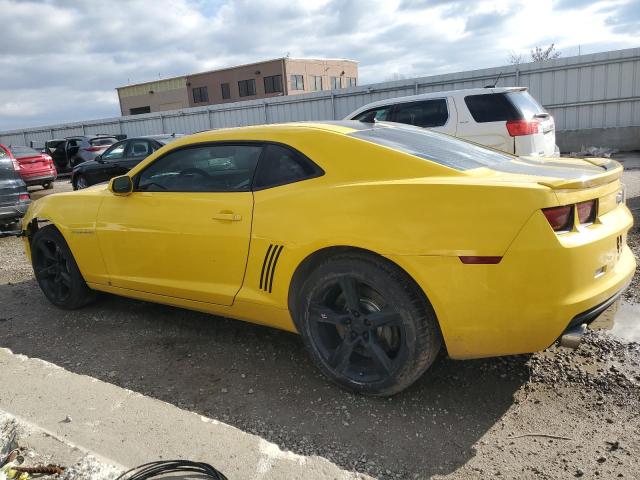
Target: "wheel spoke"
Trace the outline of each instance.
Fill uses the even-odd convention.
[[[319,304],[312,304],[309,308],[309,319],[316,322],[325,323],[335,325],[344,325],[350,316],[346,314],[336,312],[330,308]]]
[[[386,309],[376,312],[368,313],[367,318],[371,324],[371,328],[373,329],[385,326],[400,326],[402,323],[402,319],[400,315],[397,311],[390,309]]]
[[[360,296],[358,290],[358,284],[355,279],[350,277],[345,276],[341,277],[339,281],[340,287],[344,296],[345,302],[348,309],[354,311],[360,311]]]
[[[55,272],[54,272],[56,265],[50,265],[46,267],[38,270],[38,275],[42,278],[50,278],[55,275]]]
[[[52,252],[45,246],[42,247],[37,250],[42,254],[44,258],[50,262],[56,262],[57,260],[53,252]]]
[[[392,369],[392,360],[388,356],[375,337],[371,337],[369,341],[365,344],[367,349],[371,354],[373,360],[385,373],[389,373]]]
[[[60,273],[60,277],[61,281],[65,286],[70,287],[71,283],[71,277],[68,272],[62,271]]]
[[[331,355],[328,361],[329,365],[333,368],[339,372],[343,372],[347,367],[353,351],[355,344],[349,338],[345,337],[342,342],[337,348]]]

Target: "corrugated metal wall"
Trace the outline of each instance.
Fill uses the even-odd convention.
[[[305,120],[325,120],[342,118],[360,106],[376,100],[422,93],[484,86],[493,83],[501,73],[500,86],[525,86],[555,117],[557,130],[576,130],[594,128],[640,126],[640,48],[634,48],[558,59],[540,63],[530,63],[374,84],[346,89],[196,108],[11,131],[0,132],[0,142],[8,144],[33,144],[40,146],[48,139],[74,135],[98,133],[123,133],[130,136],[165,133],[190,133],[215,128]]]

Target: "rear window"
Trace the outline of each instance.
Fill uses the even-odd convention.
[[[164,145],[165,145],[181,137],[182,135],[178,136],[171,136],[155,138],[157,141]]]
[[[117,139],[112,137],[102,137],[98,138],[94,138],[90,140],[90,144],[93,146],[108,146],[113,144],[117,142]]]
[[[32,148],[24,146],[8,146],[9,149],[15,158],[22,158],[35,156],[39,156],[41,153]]]
[[[479,123],[526,119],[530,119],[536,114],[546,112],[527,91],[519,91],[517,92],[495,93],[488,94],[472,95],[465,97],[465,102],[474,120]]]
[[[458,170],[465,170],[482,167],[490,167],[511,161],[511,156],[442,134],[415,127],[381,124],[375,125],[370,129],[358,131],[348,134],[353,137],[387,147]]]

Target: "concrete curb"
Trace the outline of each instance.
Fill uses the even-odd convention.
[[[71,373],[51,363],[14,354],[9,349],[0,349],[0,409],[16,417],[24,419],[60,442],[91,453],[112,464],[129,468],[136,465],[160,459],[185,458],[209,463],[222,472],[230,479],[300,479],[304,478],[345,480],[372,478],[361,474],[346,471],[325,459],[317,456],[307,457],[281,450],[277,445],[218,421],[185,411],[167,403],[92,378]]]

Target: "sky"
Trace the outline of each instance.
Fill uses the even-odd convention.
[[[634,47],[640,47],[640,0],[589,0],[455,1],[433,0],[236,0],[50,0],[34,1],[0,0],[3,27],[0,45],[0,130],[118,116],[117,86],[285,56],[345,58],[359,61],[359,84],[505,65],[510,51],[527,56],[531,48],[554,43],[563,56]]]

